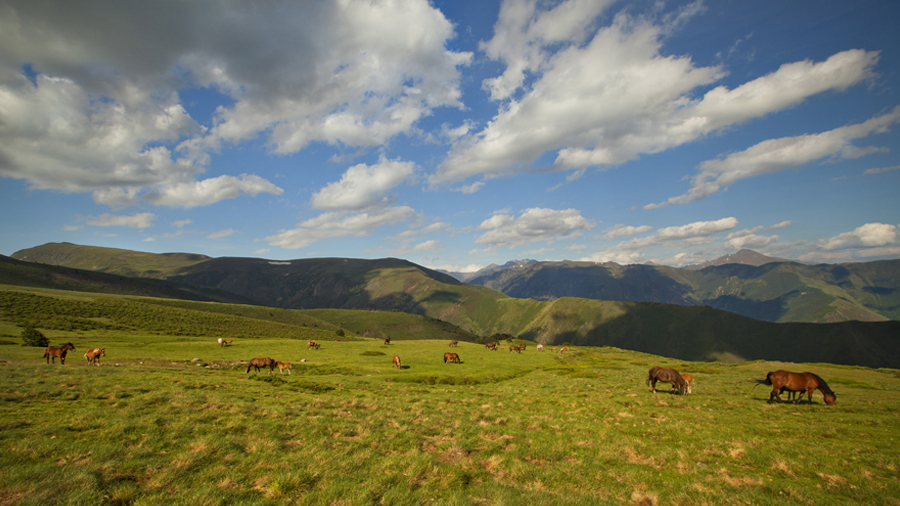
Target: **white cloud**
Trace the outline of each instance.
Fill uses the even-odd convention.
[[[151,203],[166,202],[172,192],[183,191],[210,164],[210,150],[262,136],[273,153],[290,154],[317,140],[346,147],[383,145],[395,135],[415,132],[415,123],[439,107],[460,107],[459,67],[468,64],[473,55],[447,50],[447,42],[455,36],[451,23],[426,0],[398,2],[285,2],[272,7],[230,2],[161,0],[152,4],[121,6],[103,2],[46,4],[41,2],[6,3],[0,9],[0,47],[4,48],[0,69],[0,160],[0,176],[29,180],[33,188],[95,193],[96,202],[112,205],[133,205],[141,193],[155,189]],[[179,100],[179,89],[208,87],[227,95],[234,103],[219,108],[207,129],[189,116]],[[24,64],[36,71],[35,85],[21,72]],[[190,206],[190,202],[174,197],[174,206]]]
[[[303,248],[320,240],[348,236],[364,236],[369,234],[376,228],[409,220],[415,218],[415,212],[412,208],[405,206],[382,208],[374,211],[354,214],[349,214],[342,212],[328,212],[300,223],[293,229],[281,231],[277,234],[264,238],[273,246],[278,246],[289,249]]]
[[[889,113],[875,117],[863,123],[842,127],[821,133],[766,140],[740,152],[731,154],[723,158],[705,161],[699,167],[699,173],[692,178],[690,190],[686,194],[668,199],[665,203],[646,205],[646,209],[653,209],[672,204],[687,204],[709,196],[743,179],[777,172],[831,156],[840,156],[853,140],[865,137],[873,133],[884,133],[893,124],[900,121],[900,105]]]
[[[573,209],[557,210],[538,208],[530,208],[517,218],[504,214],[498,214],[483,222],[478,228],[487,232],[476,238],[475,243],[488,245],[495,247],[528,243],[540,241],[552,241],[567,236],[576,237],[580,231],[589,230],[593,227],[593,223],[581,216],[580,211]]]
[[[867,169],[864,173],[864,175],[872,175],[884,173],[897,170],[900,170],[900,164],[895,166],[885,167],[881,168],[877,168]]]
[[[90,219],[86,222],[90,225],[103,227],[114,226],[122,226],[131,228],[144,229],[150,227],[153,221],[156,217],[154,213],[139,213],[129,216],[121,216],[105,213],[95,218]]]
[[[235,232],[232,228],[227,229],[212,233],[207,236],[207,238],[212,239],[218,239],[230,236]]]
[[[631,236],[652,230],[652,227],[647,225],[639,226],[627,226],[623,224],[618,224],[604,231],[607,232],[601,237],[608,239],[612,239],[625,236]]]
[[[878,223],[867,223],[850,232],[846,232],[832,238],[818,241],[818,246],[827,251],[851,248],[868,248],[886,246],[900,242],[900,233],[897,226],[888,224]]]
[[[437,222],[418,229],[407,230],[396,235],[395,239],[406,239],[420,235],[437,232],[446,229],[450,226],[444,222]]]
[[[405,245],[398,248],[391,252],[392,255],[398,255],[414,253],[433,252],[439,250],[440,241],[436,240],[429,240],[410,247],[409,245]]]
[[[700,99],[692,98],[699,89],[713,84],[727,74],[722,67],[697,67],[688,56],[672,56],[661,53],[665,36],[684,22],[684,16],[664,19],[660,24],[619,13],[609,25],[592,31],[605,4],[586,2],[572,2],[560,5],[584,7],[576,24],[569,27],[572,38],[554,37],[534,28],[548,12],[539,11],[544,4],[526,1],[505,3],[494,39],[483,45],[489,56],[507,64],[503,74],[484,83],[495,99],[502,99],[499,111],[482,131],[462,137],[429,180],[433,185],[462,180],[480,173],[488,177],[525,171],[544,153],[557,151],[551,170],[582,170],[587,167],[617,165],[646,153],[655,153],[693,141],[714,131],[796,105],[813,95],[829,90],[842,90],[872,76],[879,53],[854,50],[838,53],[821,62],[804,61],[785,64],[775,71],[730,90],[721,85],[709,91]],[[695,8],[685,8],[682,14],[689,16],[699,11]]]
[[[174,227],[181,228],[192,223],[192,219],[185,219],[183,220],[177,220],[172,223]]]
[[[770,226],[769,229],[771,230],[782,229],[787,227],[793,224],[793,220],[787,220]]]
[[[435,270],[439,270],[448,272],[463,273],[473,273],[478,271],[485,267],[484,265],[478,264],[459,265],[455,264],[445,264],[441,265],[428,266],[429,268]]]
[[[377,164],[371,166],[364,164],[359,164],[349,168],[343,175],[340,181],[332,183],[313,195],[311,202],[311,206],[316,209],[331,210],[344,210],[355,211],[378,206],[385,206],[391,204],[391,199],[387,196],[387,192],[410,178],[414,172],[415,164],[411,162],[402,162],[398,160],[388,160],[382,157]]]
[[[772,243],[776,242],[781,238],[777,235],[767,236],[762,236],[755,234],[750,234],[728,239],[724,245],[728,248],[738,250],[746,248],[761,248],[767,246]]]
[[[223,200],[245,195],[255,196],[261,193],[270,193],[276,195],[281,195],[283,190],[261,177],[254,175],[242,174],[239,178],[228,175],[202,180],[165,185],[148,193],[144,198],[149,202],[155,205],[189,208],[209,205]]]

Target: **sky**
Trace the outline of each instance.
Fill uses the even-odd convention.
[[[900,259],[900,1],[858,0],[854,2],[533,0],[260,1],[156,0],[152,2],[0,0],[0,255],[56,241],[158,253],[175,252],[282,260],[322,257],[403,258],[428,267],[464,272],[517,259],[689,265],[747,248],[775,257],[830,263]]]

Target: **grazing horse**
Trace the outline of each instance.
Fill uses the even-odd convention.
[[[224,347],[224,339],[222,338],[218,338],[217,342],[220,347]]]
[[[89,365],[93,364],[99,366],[100,364],[100,357],[105,355],[105,348],[90,348],[84,355],[84,357],[87,361]]]
[[[522,343],[524,344],[519,345],[519,347],[521,351],[525,351],[527,346],[527,344],[526,344]]]
[[[458,347],[458,341],[454,340],[452,342],[451,340],[448,346],[451,347]]]
[[[318,350],[320,346],[320,344],[314,341],[309,341],[308,344],[308,350],[312,348]]]
[[[58,357],[60,358],[62,364],[64,365],[66,356],[68,351],[70,350],[74,351],[75,349],[74,345],[70,342],[68,342],[61,346],[48,346],[42,358],[46,358],[48,365],[52,360],[55,364],[55,358]]]
[[[691,374],[687,373],[682,373],[681,376],[687,384],[687,388],[686,393],[690,394],[692,391],[691,387],[693,378]]]
[[[497,344],[494,342],[489,343],[485,344],[485,348],[488,350],[492,350],[496,351],[497,347]]]
[[[384,345],[389,345],[391,341],[391,339],[388,335],[388,337],[385,337],[384,341]]]
[[[670,383],[674,390],[676,387],[680,395],[684,395],[688,386],[684,379],[675,369],[654,366],[649,371],[646,384],[651,385],[652,392],[656,393],[656,385],[657,381]]]
[[[402,369],[402,366],[401,361],[398,355],[394,355],[392,359],[393,363],[393,366],[399,368],[397,369]]]
[[[292,374],[291,369],[291,363],[287,363],[279,361],[276,361],[276,365],[278,366],[280,373],[280,374],[284,374],[285,369],[286,370],[290,376]]]
[[[509,347],[509,351],[510,353],[514,352],[521,353],[521,347],[514,345],[510,346]]]
[[[272,374],[277,363],[274,359],[266,357],[268,358],[255,358],[250,361],[246,370],[245,373],[249,373],[251,368],[254,368],[257,373],[263,368],[268,367],[270,370],[268,374]]]
[[[444,356],[444,362],[445,364],[449,362],[451,363],[456,362],[454,363],[460,364],[461,362],[459,357],[458,354],[454,353],[445,353]]]
[[[817,389],[821,390],[823,394],[826,405],[836,405],[836,395],[825,382],[822,378],[812,372],[797,373],[780,370],[768,373],[765,380],[757,380],[757,384],[771,385],[773,389],[770,395],[769,403],[775,402],[776,397],[780,403],[781,401],[780,393],[786,390],[790,392],[800,392],[799,397],[793,402],[796,404],[802,401],[803,393],[807,393],[808,403],[812,405],[812,398],[813,392]]]
[[[538,344],[536,348],[538,352],[539,351],[543,351],[544,348],[542,344]]]

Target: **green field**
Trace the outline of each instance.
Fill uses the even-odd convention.
[[[457,350],[463,364],[443,364],[442,355],[451,349],[443,340],[405,340],[386,345],[375,339],[326,341],[319,350],[307,350],[306,341],[288,338],[237,338],[231,347],[219,348],[214,337],[104,332],[82,334],[65,366],[44,364],[42,349],[20,346],[16,326],[0,325],[0,365],[0,504],[497,504],[900,504],[900,377],[899,371],[840,366],[755,362],[735,364],[685,362],[611,348],[579,348],[575,353],[487,351],[482,345],[461,342]],[[838,406],[826,407],[817,391],[814,405],[768,404],[768,388],[752,386],[770,370],[781,368],[817,371],[837,393]],[[643,381],[651,365],[673,366],[696,377],[692,395],[652,394]],[[245,361],[261,355],[293,363],[293,375],[245,373]],[[89,347],[106,347],[101,367],[88,366],[82,356]],[[390,366],[394,353],[403,359],[403,370]],[[66,333],[46,331],[56,345]]]

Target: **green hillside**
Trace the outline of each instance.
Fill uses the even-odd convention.
[[[77,245],[63,242],[64,243],[49,243],[44,245],[15,252],[12,256],[14,259],[50,265],[57,265],[86,270],[111,273],[125,276],[164,279],[179,272],[186,267],[211,259],[205,255],[182,253],[172,253],[158,254],[119,249]]]

